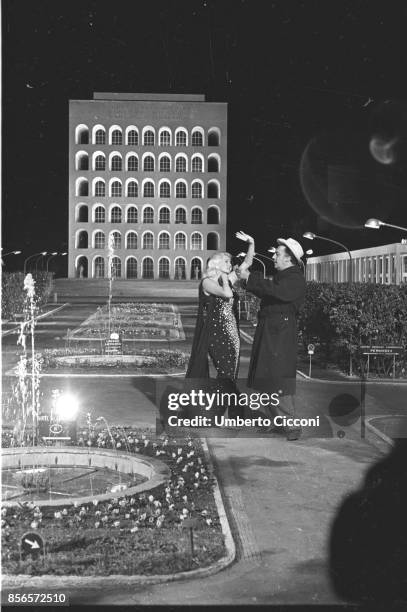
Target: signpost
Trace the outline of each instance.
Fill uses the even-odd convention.
[[[115,332],[112,332],[109,337],[105,341],[105,354],[110,355],[120,355],[123,353],[122,342],[119,334]]]
[[[396,356],[403,352],[404,347],[399,345],[360,345],[360,349],[364,355],[367,355],[367,373],[366,378],[370,377],[369,376],[370,360],[370,355],[375,356],[379,355],[386,356],[393,356],[393,379],[395,379],[395,360]]]
[[[29,555],[38,554],[44,554],[44,541],[41,535],[34,531],[30,531],[23,534],[21,538],[20,546],[21,554]]]
[[[315,349],[315,345],[310,343],[307,348],[308,349],[309,359],[309,378],[311,378],[312,364],[312,356],[314,353]]]

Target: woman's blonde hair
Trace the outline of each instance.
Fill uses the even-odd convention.
[[[206,265],[206,269],[203,275],[203,278],[215,278],[219,276],[219,272],[217,268],[224,258],[229,258],[231,261],[232,257],[231,254],[227,252],[218,252],[211,256],[207,261]]]

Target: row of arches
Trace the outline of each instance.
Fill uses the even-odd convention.
[[[90,184],[86,177],[78,177],[75,184],[75,193],[76,197],[89,197],[89,186],[92,196],[98,197],[139,197],[139,183],[137,179],[128,179],[124,182],[116,177],[112,178],[108,181],[100,177],[95,177]],[[158,197],[167,198],[173,197],[183,199],[190,197],[194,199],[200,199],[204,197],[205,189],[203,181],[199,179],[192,181],[190,186],[185,179],[177,179],[173,186],[170,181],[166,179],[162,179],[156,184],[152,179],[144,179],[141,183],[140,195],[143,197],[156,197],[157,192]],[[210,199],[220,199],[220,184],[218,180],[214,179],[209,181],[206,186],[206,197]]]
[[[100,124],[95,125],[91,128],[85,124],[78,124],[75,129],[75,144],[114,145],[118,145],[139,146],[140,142],[143,146],[177,146],[184,147],[188,146],[201,147],[207,144],[207,146],[219,146],[221,133],[219,127],[211,127],[206,131],[200,126],[195,126],[189,131],[184,127],[179,127],[173,130],[165,125],[157,129],[149,125],[144,127],[140,130],[136,125],[129,125],[124,129],[118,125],[113,125],[108,128]]]
[[[85,256],[78,256],[75,262],[75,275],[79,278],[103,278],[112,277],[118,279],[122,278],[131,279],[135,279],[139,278],[146,279],[168,279],[181,280],[192,279],[197,280],[201,278],[203,267],[203,260],[199,257],[195,257],[188,263],[186,258],[182,257],[178,257],[173,260],[167,257],[160,257],[156,263],[152,257],[147,256],[142,259],[140,267],[137,258],[130,256],[124,259],[124,263],[121,258],[116,256],[110,259],[110,276],[109,273],[109,260],[101,256],[97,256],[90,260]]]
[[[75,169],[78,171],[86,171],[90,168],[94,171],[103,171],[107,170],[115,172],[125,170],[131,172],[137,172],[140,170],[147,172],[169,172],[173,171],[183,173],[190,171],[194,173],[200,173],[204,172],[206,162],[207,172],[214,173],[220,172],[220,156],[215,153],[208,155],[206,160],[202,154],[197,153],[191,156],[190,160],[185,153],[178,153],[173,160],[169,153],[162,153],[156,157],[152,152],[144,153],[141,157],[141,163],[137,153],[132,151],[123,156],[120,152],[114,151],[107,155],[102,151],[95,151],[90,156],[85,150],[79,150],[75,155]]]
[[[152,231],[146,230],[141,234],[140,248],[139,245],[139,237],[137,232],[133,230],[127,231],[124,235],[124,240],[121,232],[117,230],[113,230],[106,236],[105,232],[101,230],[94,230],[91,235],[91,239],[89,242],[89,233],[85,230],[78,230],[75,235],[75,249],[82,249],[92,248],[97,249],[105,249],[110,245],[113,250],[128,249],[135,249],[152,250],[156,248],[160,250],[168,250],[172,249],[179,250],[203,250],[204,240],[204,235],[200,232],[192,232],[188,239],[187,234],[182,231],[176,232],[172,239],[169,232],[165,230],[161,231],[156,237]],[[209,232],[206,237],[206,250],[219,250],[219,236],[217,232]]]
[[[164,206],[160,207],[157,214],[152,206],[147,205],[142,208],[140,222],[144,224],[151,224],[157,221],[161,224],[188,224],[188,219],[191,224],[203,224],[204,210],[200,207],[193,207],[188,215],[186,207],[181,206],[177,206],[171,215],[170,207]],[[91,220],[95,223],[121,223],[125,222],[135,224],[139,223],[138,207],[134,206],[127,206],[123,214],[122,208],[116,204],[112,204],[107,211],[102,204],[96,204],[92,207],[91,214]],[[75,215],[75,221],[79,223],[87,223],[89,220],[89,210],[87,205],[81,203],[76,206]],[[210,206],[207,211],[207,218],[206,223],[211,224],[220,224],[220,211],[218,206]]]

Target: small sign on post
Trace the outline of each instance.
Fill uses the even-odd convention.
[[[198,519],[194,518],[188,518],[183,521],[183,525],[182,526],[187,529],[189,529],[190,534],[190,542],[191,556],[191,560],[194,556],[194,547],[193,532],[193,528],[197,526],[198,522]]]
[[[120,355],[123,353],[122,346],[122,342],[120,336],[117,332],[112,332],[109,337],[105,341],[105,353],[109,355]]]
[[[21,554],[30,555],[36,555],[44,553],[44,541],[42,537],[38,532],[30,531],[23,534],[21,538],[20,546]]]
[[[310,343],[307,348],[308,349],[309,361],[309,378],[311,378],[312,366],[312,356],[314,353],[315,349],[315,345]]]

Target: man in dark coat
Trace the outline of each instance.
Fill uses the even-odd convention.
[[[297,314],[305,296],[305,281],[302,266],[303,249],[299,243],[291,238],[277,240],[278,246],[273,256],[276,272],[272,279],[264,279],[262,275],[256,272],[241,271],[240,278],[247,280],[246,290],[261,298],[258,321],[253,344],[248,377],[248,386],[260,391],[279,394],[279,405],[274,409],[280,416],[295,417],[296,370],[298,341],[297,330]],[[301,433],[301,428],[293,426],[286,426],[287,440],[297,440]]]

